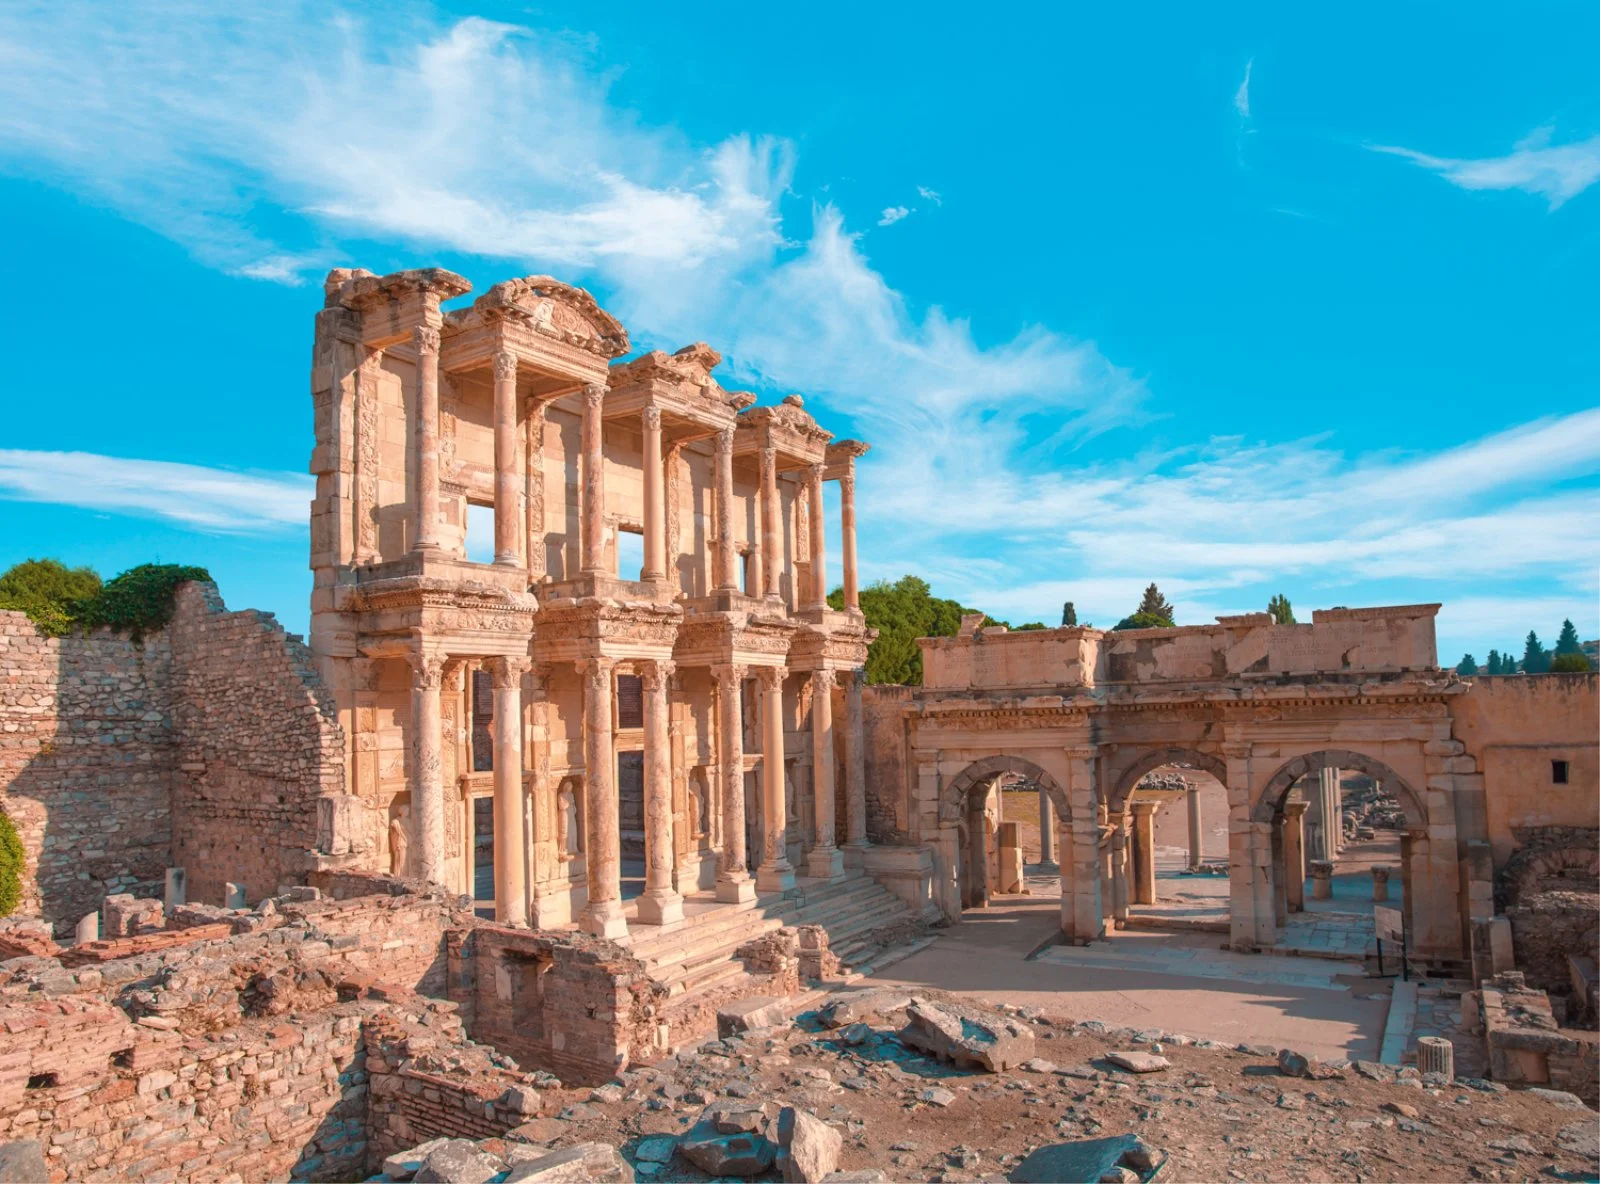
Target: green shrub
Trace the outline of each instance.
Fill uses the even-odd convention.
[[[17,908],[21,900],[21,884],[25,861],[24,851],[21,840],[11,819],[4,811],[0,809],[0,917],[7,916]]]
[[[1587,672],[1592,668],[1586,656],[1580,653],[1558,653],[1553,657],[1549,669],[1551,673],[1572,672]]]
[[[171,564],[146,564],[129,569],[105,584],[91,606],[88,624],[108,626],[117,631],[128,633],[134,641],[141,641],[145,632],[158,630],[170,620],[174,605],[174,590],[179,583],[190,581],[210,581],[209,573],[204,568]]]
[[[102,588],[100,577],[91,567],[72,569],[55,559],[29,559],[15,565],[0,575],[0,609],[22,610],[46,636],[61,637],[83,623],[88,608]]]

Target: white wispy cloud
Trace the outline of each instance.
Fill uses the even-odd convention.
[[[0,449],[0,497],[159,518],[204,530],[251,532],[305,528],[315,484],[309,476],[274,472],[238,472],[180,463],[111,457],[83,452]]]
[[[931,202],[935,205],[942,206],[942,196],[936,191],[928,187],[919,185],[917,188],[918,193],[923,199]]]
[[[878,221],[879,227],[892,225],[910,215],[913,211],[905,206],[886,207]]]
[[[1234,105],[1239,115],[1244,119],[1250,118],[1251,114],[1249,89],[1253,67],[1253,57],[1247,63],[1243,78],[1234,95]]]
[[[1472,190],[1518,190],[1545,198],[1553,211],[1600,179],[1600,135],[1562,145],[1552,145],[1552,128],[1540,128],[1514,146],[1513,151],[1505,156],[1479,159],[1458,159],[1435,156],[1404,147],[1373,145],[1371,150],[1404,158],[1437,173],[1460,188]]]

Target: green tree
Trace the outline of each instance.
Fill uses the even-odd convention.
[[[1291,604],[1287,597],[1280,593],[1272,597],[1267,607],[1267,611],[1277,624],[1296,624]]]
[[[1524,673],[1536,674],[1548,671],[1551,658],[1549,652],[1542,647],[1535,631],[1530,630],[1525,641],[1521,666]]]
[[[1475,675],[1479,672],[1479,668],[1471,652],[1465,654],[1463,658],[1455,669],[1457,673],[1464,676],[1470,676]]]
[[[1582,652],[1577,632],[1571,619],[1564,619],[1554,650],[1555,655],[1581,654]]]
[[[1492,676],[1502,674],[1500,653],[1497,649],[1490,649],[1486,662],[1485,673]]]
[[[21,880],[25,862],[25,855],[21,840],[12,821],[4,810],[0,808],[0,917],[5,917],[17,908],[21,899]]]
[[[60,636],[85,623],[89,607],[101,590],[101,579],[90,567],[70,569],[56,559],[28,559],[13,566],[0,576],[0,609],[22,610],[47,636]]]
[[[933,596],[927,581],[908,574],[894,583],[880,581],[860,590],[860,605],[868,625],[878,631],[878,637],[869,647],[865,673],[869,682],[920,685],[922,681],[922,656],[915,639],[925,636],[954,636],[959,631],[961,616],[973,611],[952,600]],[[828,597],[830,606],[837,610],[844,608],[842,589],[837,589]],[[986,618],[985,625],[1001,623]]]
[[[1064,627],[1075,627],[1078,623],[1074,602],[1066,601],[1063,606],[1061,625]]]
[[[1048,627],[1041,622],[1036,621],[1034,622],[1028,622],[1014,627],[1013,631],[1026,631],[1043,630]]]
[[[1152,582],[1146,589],[1136,613],[1143,613],[1166,619],[1170,624],[1175,618],[1175,611],[1172,605],[1162,596],[1156,584]]]
[[[1558,653],[1553,656],[1549,670],[1555,673],[1578,673],[1587,672],[1592,668],[1588,659],[1581,651],[1576,653]]]
[[[141,641],[145,632],[160,629],[170,619],[174,604],[173,595],[177,585],[189,581],[209,581],[211,577],[205,568],[172,564],[144,564],[127,570],[105,584],[89,607],[86,624],[107,626],[130,635],[136,641]]]

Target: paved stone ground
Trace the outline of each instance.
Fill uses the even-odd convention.
[[[1086,947],[1052,946],[1032,962],[1025,957],[1058,933],[1059,906],[1054,898],[1012,897],[969,913],[929,948],[871,977],[873,983],[942,989],[993,1003],[1014,1003],[1130,1027],[1165,1027],[1218,1041],[1274,1043],[1322,1056],[1376,1059],[1389,1000],[1388,981],[1363,978],[1360,967],[1331,961],[1235,954],[1221,949],[1218,936],[1129,930]]]

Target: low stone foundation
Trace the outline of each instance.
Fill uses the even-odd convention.
[[[1521,972],[1504,972],[1480,989],[1481,1017],[1492,1079],[1512,1085],[1547,1086],[1575,1094],[1591,1106],[1600,1105],[1600,1033],[1560,1028],[1545,992],[1528,987]]]

